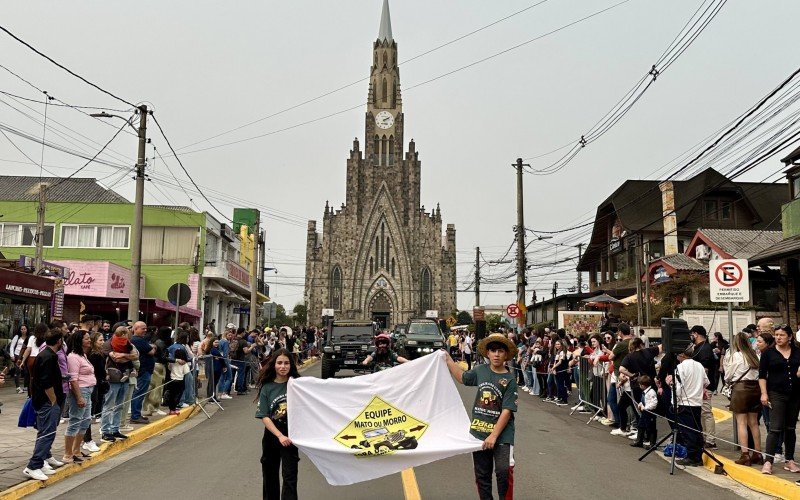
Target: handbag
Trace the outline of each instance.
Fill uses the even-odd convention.
[[[110,366],[114,363],[109,356],[106,361],[106,365],[107,381],[110,383],[120,383],[123,376],[123,372],[115,366]]]
[[[18,427],[26,428],[29,427],[36,427],[36,412],[32,404],[32,400],[29,396],[26,400],[22,407],[19,417],[18,423]]]
[[[726,385],[721,391],[724,396],[730,401],[732,397],[732,389],[734,385],[742,380],[744,376],[748,374],[752,368],[749,368],[746,372],[741,375],[736,381],[731,384]]]

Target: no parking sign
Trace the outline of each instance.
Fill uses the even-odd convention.
[[[748,263],[747,259],[727,259],[723,260],[709,260],[710,301],[714,302],[748,302],[750,298]]]

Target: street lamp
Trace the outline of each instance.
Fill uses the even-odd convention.
[[[141,270],[142,237],[145,169],[146,159],[146,122],[148,111],[147,104],[138,106],[139,119],[138,136],[138,151],[136,169],[136,189],[133,230],[131,245],[131,267],[132,281],[129,292],[128,311],[128,320],[134,322],[139,320],[139,314]],[[110,114],[105,111],[89,115],[98,118],[119,118],[125,120],[127,124],[133,127],[129,120],[117,115]]]

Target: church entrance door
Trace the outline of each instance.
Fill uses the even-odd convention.
[[[389,298],[385,293],[381,292],[376,295],[371,302],[370,307],[370,313],[373,321],[376,322],[381,329],[387,329],[391,326],[392,304]]]

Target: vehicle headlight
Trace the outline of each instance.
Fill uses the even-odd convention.
[[[359,347],[363,350],[365,350],[369,349],[369,345],[362,345]]]
[[[341,346],[337,346],[339,345],[335,346],[334,345],[334,350],[338,352],[341,350]]]
[[[333,348],[329,346],[325,346],[323,349],[324,352],[327,353],[331,353],[335,350]]]
[[[441,342],[434,342],[434,347],[442,347],[443,345],[443,343]]]
[[[407,345],[417,345],[417,341],[413,340],[408,340],[407,343]]]

